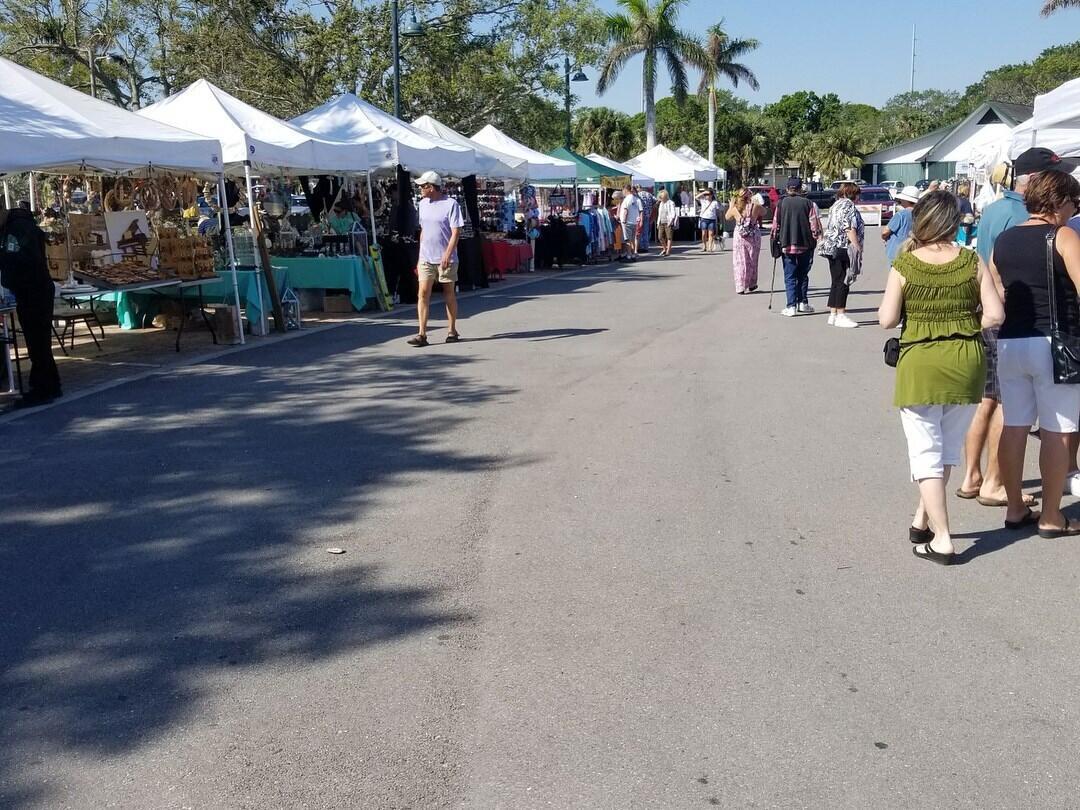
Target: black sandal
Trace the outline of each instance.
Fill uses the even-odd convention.
[[[418,334],[407,341],[408,344],[415,347],[425,347],[429,345],[428,341],[425,335],[420,335]]]
[[[1038,528],[1038,534],[1041,538],[1048,539],[1055,539],[1064,537],[1080,535],[1080,526],[1073,526],[1067,518],[1063,529],[1048,529]]]
[[[1007,530],[1017,531],[1029,526],[1038,524],[1041,515],[1028,508],[1025,516],[1020,521],[1005,521],[1004,525]]]
[[[913,553],[916,557],[942,565],[950,565],[954,563],[955,553],[944,554],[933,550],[929,543],[912,546]],[[922,553],[918,550],[922,548]]]
[[[929,544],[935,538],[935,533],[929,527],[925,529],[918,529],[913,526],[909,527],[909,539],[912,544]]]
[[[449,332],[445,339],[445,343],[455,343],[461,340],[460,334],[456,332]]]

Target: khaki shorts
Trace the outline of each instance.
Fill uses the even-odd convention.
[[[658,237],[660,242],[667,242],[673,240],[673,227],[669,224],[658,224]]]
[[[441,269],[439,263],[435,263],[420,261],[418,265],[418,277],[420,281],[437,281],[441,283],[456,283],[458,280],[458,270],[459,264],[456,260],[450,264],[445,271]]]

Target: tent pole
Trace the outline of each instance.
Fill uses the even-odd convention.
[[[37,191],[35,175],[32,171],[29,174],[29,198],[31,211],[35,213],[37,212]]]
[[[371,226],[371,241],[372,245],[378,246],[374,213],[373,196],[371,178],[371,172],[369,168],[367,175],[367,192],[369,207],[369,215]]]
[[[258,230],[256,222],[255,205],[253,197],[253,186],[250,167],[250,161],[244,161],[245,179],[249,213],[249,220],[252,233],[256,269],[261,269],[261,252],[254,242],[258,237]],[[257,328],[253,327],[253,334],[266,335],[269,331],[266,318],[267,315],[262,294],[262,284],[257,282],[256,286],[258,294],[259,316]],[[229,216],[226,207],[226,218]],[[223,204],[228,202],[223,199]],[[265,272],[271,272],[267,268]]]
[[[242,318],[242,312],[240,298],[238,290],[237,267],[230,223],[227,208],[224,209],[223,224],[230,268],[236,312],[237,327],[241,345],[245,345],[245,339]],[[218,190],[219,198],[222,203],[227,202],[224,176],[222,172],[218,177]]]

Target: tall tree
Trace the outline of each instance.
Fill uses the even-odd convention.
[[[715,162],[716,113],[717,109],[716,84],[721,77],[728,79],[737,88],[741,80],[754,90],[758,90],[760,85],[755,75],[750,68],[737,61],[758,47],[760,43],[755,39],[732,39],[723,29],[724,20],[708,29],[705,48],[709,61],[702,70],[702,77],[698,88],[699,95],[708,94],[708,160]]]
[[[841,177],[847,169],[857,169],[862,166],[865,149],[854,130],[847,128],[835,128],[822,133],[814,137],[814,142],[811,152],[814,163],[824,178],[835,179]]]
[[[595,107],[582,110],[577,114],[574,123],[574,142],[576,150],[581,154],[597,153],[618,161],[624,161],[631,158],[636,139],[630,115],[605,107]]]
[[[642,78],[645,99],[646,147],[651,149],[656,143],[656,113],[655,94],[659,63],[663,59],[671,81],[672,94],[678,104],[684,103],[688,95],[689,81],[686,68],[705,69],[709,57],[697,38],[677,28],[678,16],[688,0],[639,0],[616,0],[624,11],[606,16],[605,23],[609,39],[610,49],[602,64],[597,89],[601,96],[612,86],[629,60],[638,54],[643,56]]]

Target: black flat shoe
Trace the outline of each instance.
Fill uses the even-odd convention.
[[[1038,528],[1038,534],[1041,538],[1048,539],[1055,539],[1064,537],[1080,535],[1080,525],[1072,525],[1067,518],[1063,529],[1050,529]]]
[[[942,565],[950,565],[954,563],[955,553],[945,554],[933,550],[929,543],[912,546],[913,553],[916,557]]]
[[[1041,516],[1040,514],[1035,512],[1029,508],[1025,516],[1020,521],[1005,521],[1004,525],[1006,529],[1014,531],[1020,530],[1026,527],[1037,524]]]
[[[912,544],[928,544],[934,539],[935,534],[930,528],[922,529],[918,529],[913,526],[909,527],[909,539]]]
[[[452,332],[447,335],[445,339],[445,343],[455,343],[461,340],[460,334],[456,332]]]

